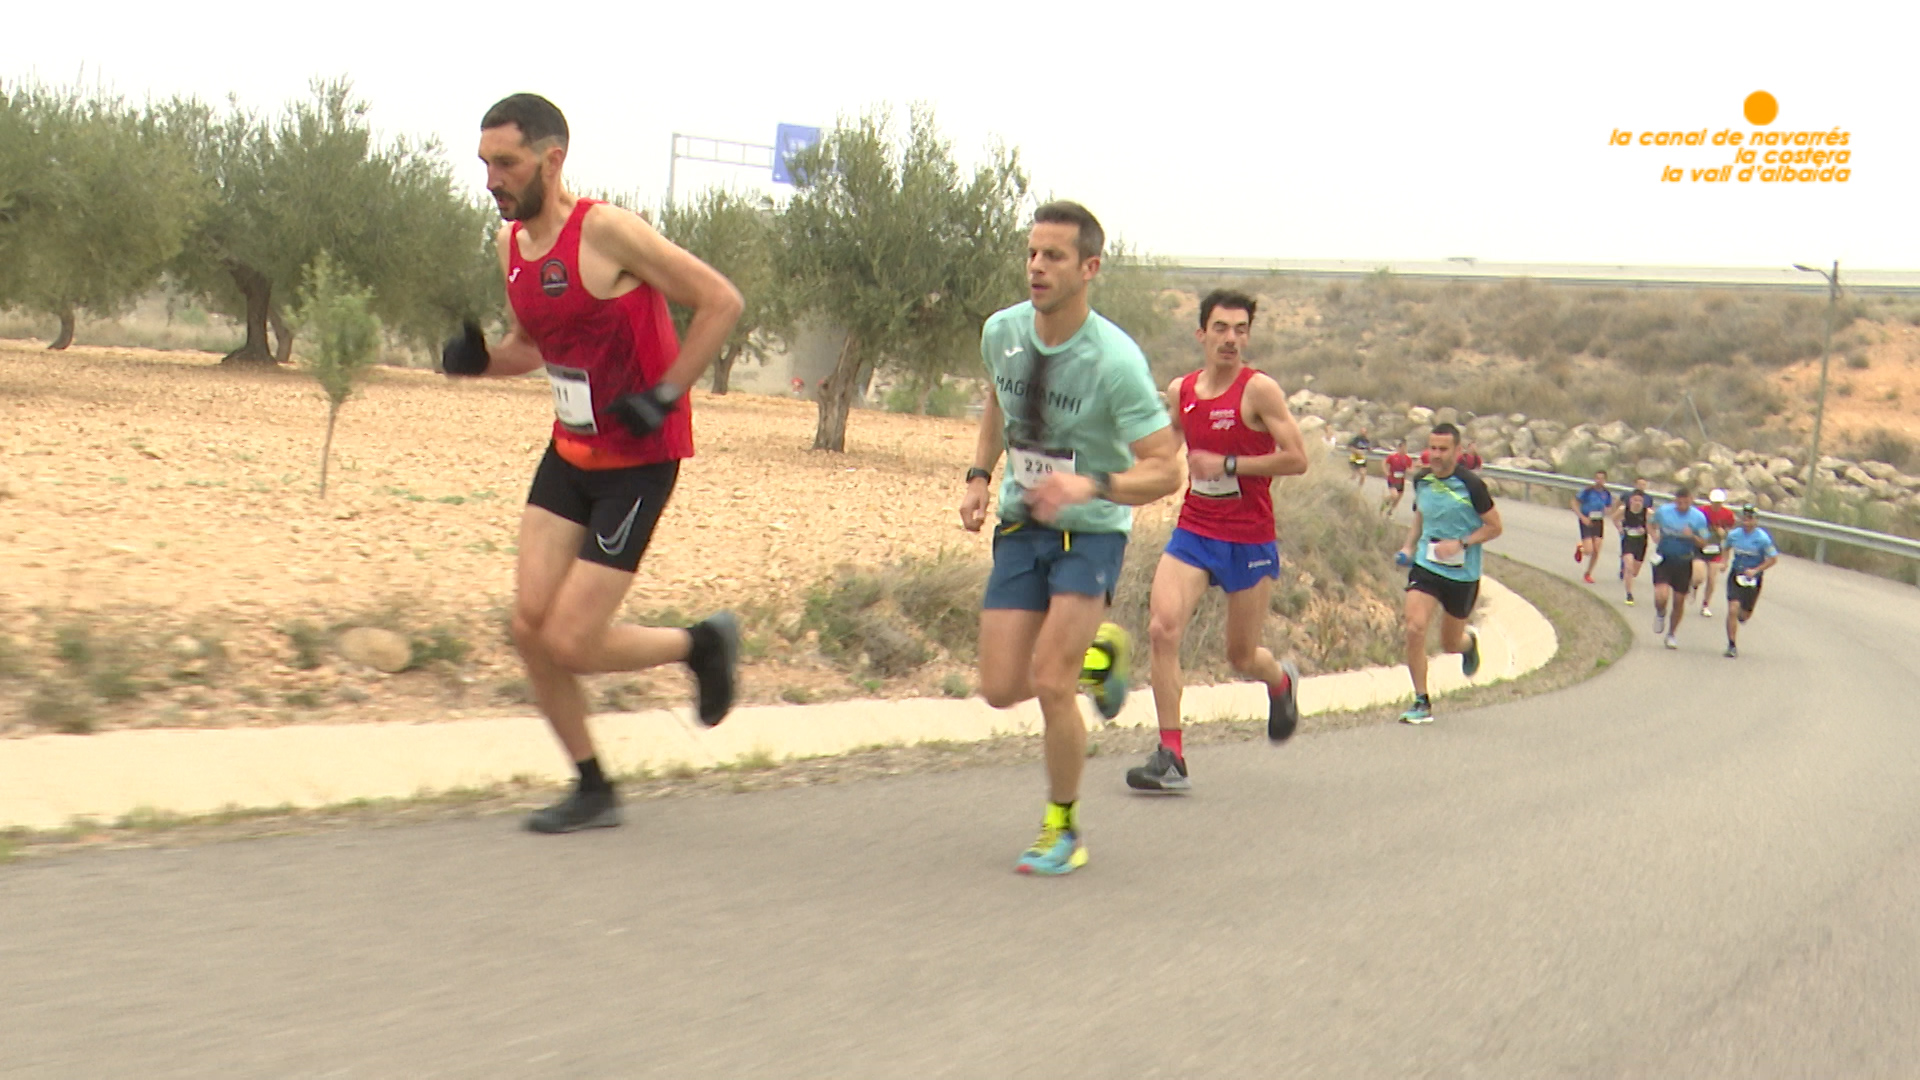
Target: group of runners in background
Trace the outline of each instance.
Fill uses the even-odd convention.
[[[1691,492],[1683,487],[1659,504],[1642,477],[1618,502],[1607,486],[1607,473],[1603,469],[1568,502],[1581,530],[1573,559],[1586,564],[1585,582],[1592,585],[1608,521],[1619,533],[1619,577],[1625,585],[1625,605],[1635,605],[1634,587],[1643,566],[1651,567],[1655,606],[1654,631],[1669,649],[1678,649],[1677,632],[1696,591],[1699,595],[1701,618],[1711,618],[1716,584],[1725,575],[1727,658],[1738,658],[1738,632],[1755,612],[1767,570],[1776,564],[1779,552],[1769,532],[1759,524],[1759,510],[1750,502],[1732,510],[1723,489],[1711,489],[1705,507],[1696,505]]]

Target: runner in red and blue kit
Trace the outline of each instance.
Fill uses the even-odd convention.
[[[1184,791],[1190,788],[1182,736],[1180,643],[1197,604],[1210,586],[1227,593],[1227,653],[1234,670],[1267,684],[1269,700],[1268,737],[1276,743],[1290,737],[1297,723],[1297,668],[1289,661],[1278,661],[1261,643],[1279,557],[1270,487],[1273,477],[1304,473],[1307,463],[1303,441],[1278,382],[1243,363],[1257,302],[1243,293],[1217,289],[1202,301],[1197,336],[1205,353],[1206,367],[1171,381],[1166,391],[1187,449],[1189,483],[1178,522],[1156,569],[1150,598],[1151,677],[1161,741],[1147,762],[1126,774],[1130,788],[1148,791]]]
[[[551,442],[538,466],[520,524],[512,632],[538,703],[575,766],[579,780],[570,796],[529,816],[528,828],[548,834],[620,824],[619,803],[599,761],[586,722],[588,706],[580,675],[686,663],[698,685],[698,717],[711,726],[726,716],[734,696],[739,634],[733,616],[724,612],[684,629],[612,624],[677,479],[680,462],[693,454],[692,427],[683,392],[713,360],[742,309],[739,294],[727,280],[626,211],[569,193],[561,175],[570,137],[564,117],[550,101],[533,94],[515,94],[492,106],[481,122],[480,152],[499,211],[511,224],[496,237],[509,301],[508,332],[492,347],[476,322],[443,349],[442,370],[450,376],[516,376],[545,367],[556,415]],[[669,299],[694,310],[684,349],[678,343],[668,310]]]
[[[1390,517],[1396,509],[1404,495],[1407,476],[1413,465],[1413,460],[1407,452],[1407,439],[1401,438],[1393,451],[1385,460],[1383,465],[1388,494],[1383,502],[1383,513]]]

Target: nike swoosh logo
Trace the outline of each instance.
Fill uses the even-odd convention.
[[[509,283],[512,283],[516,281],[520,271],[520,268],[516,266],[511,269],[509,275]]]
[[[612,556],[620,554],[627,545],[635,519],[644,501],[644,496],[638,498],[611,538],[596,533],[596,540],[603,553]]]
[[[1024,350],[1020,347],[1014,347],[1005,351],[1005,357],[1010,358],[1019,354]]]

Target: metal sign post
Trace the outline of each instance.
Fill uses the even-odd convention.
[[[773,182],[790,185],[794,183],[788,165],[792,155],[819,142],[822,129],[798,125],[778,124],[774,145],[757,144],[678,133],[672,135],[666,212],[670,214],[674,206],[677,187],[677,165],[680,160],[702,161],[739,167],[769,170]]]

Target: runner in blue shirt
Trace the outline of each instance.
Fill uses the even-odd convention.
[[[1613,502],[1613,494],[1607,489],[1605,470],[1596,470],[1592,484],[1580,490],[1570,502],[1570,506],[1575,512],[1579,521],[1580,537],[1574,556],[1576,564],[1585,559],[1587,567],[1584,582],[1594,584],[1593,572],[1601,547],[1607,513]]]
[[[1729,607],[1726,626],[1728,642],[1724,657],[1737,658],[1737,629],[1751,618],[1762,588],[1764,572],[1778,562],[1778,551],[1770,534],[1758,524],[1758,509],[1750,503],[1741,507],[1739,525],[1727,534],[1723,542],[1725,548],[1732,556],[1726,591]]]
[[[1692,584],[1693,565],[1702,546],[1709,542],[1712,534],[1705,514],[1694,506],[1690,492],[1683,487],[1672,496],[1673,501],[1659,506],[1653,513],[1650,526],[1655,549],[1652,557],[1656,613],[1654,628],[1656,635],[1665,632],[1665,648],[1677,649],[1676,633]]]

